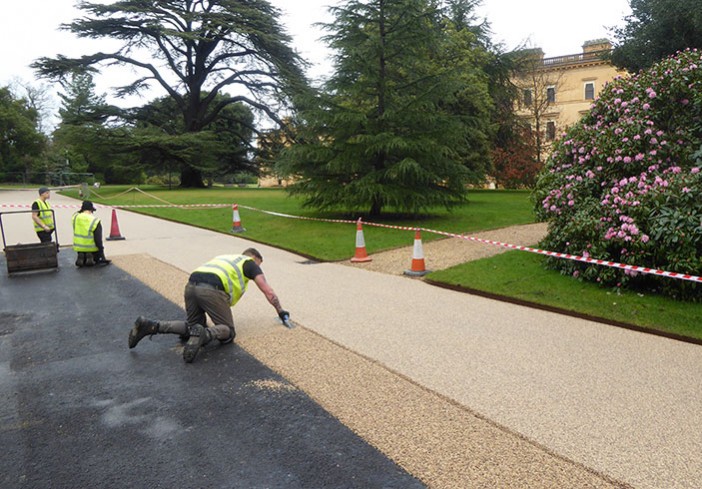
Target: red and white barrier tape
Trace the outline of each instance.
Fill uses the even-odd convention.
[[[644,267],[597,259],[582,256],[539,249],[479,238],[420,227],[411,227],[390,225],[363,221],[363,225],[400,230],[416,231],[417,230],[450,237],[508,248],[510,249],[528,252],[556,258],[565,259],[636,272],[696,282],[702,282],[702,277],[694,275],[672,272],[648,267]],[[262,210],[251,207],[239,205],[239,207],[282,217],[329,222],[354,224],[358,221],[346,220],[333,220],[302,217]]]
[[[231,204],[186,204],[182,205],[168,204],[125,205],[107,205],[94,203],[95,208],[126,208],[124,209],[133,208],[170,208],[174,207],[179,208],[206,207],[214,208],[219,207],[231,207]],[[0,208],[31,208],[31,204],[0,204]],[[52,208],[77,209],[81,207],[81,205],[75,204],[57,204],[52,206]]]
[[[363,225],[390,229],[427,232],[448,237],[455,238],[503,247],[515,250],[523,251],[561,259],[565,259],[639,273],[648,274],[676,279],[702,283],[702,277],[694,275],[674,272],[653,268],[626,264],[565,253],[556,252],[496,241],[442,231],[419,227],[397,226],[363,221]],[[237,207],[279,217],[322,222],[352,224],[356,224],[357,220],[327,219],[298,216],[277,212],[264,210],[239,204]],[[144,205],[116,205],[112,206],[96,205],[97,207],[110,208],[184,208],[205,207],[210,208],[231,207],[231,204],[188,204],[184,205],[146,204]],[[0,204],[1,208],[31,208],[29,204]],[[52,208],[80,208],[80,205],[56,205]]]

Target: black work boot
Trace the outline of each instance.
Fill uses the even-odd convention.
[[[185,344],[183,352],[183,358],[186,363],[192,363],[197,355],[201,347],[203,347],[213,339],[213,333],[206,328],[198,324],[196,324],[190,327],[190,337],[187,343]]]
[[[105,258],[104,252],[99,252],[94,254],[94,261],[96,265],[109,265],[112,261]]]
[[[75,263],[76,267],[80,267],[84,266],[85,259],[86,253],[80,252],[77,253],[77,257]]]
[[[92,253],[84,253],[85,257],[84,264],[84,266],[89,267],[95,266],[93,265],[95,264],[94,259]]]
[[[134,326],[129,333],[128,343],[130,349],[135,347],[141,339],[148,335],[158,334],[159,323],[156,321],[144,318],[143,316],[139,316],[135,322]]]

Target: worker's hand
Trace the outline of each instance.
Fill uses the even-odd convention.
[[[289,312],[284,310],[281,310],[278,314],[279,318],[284,322],[288,321],[290,316]]]

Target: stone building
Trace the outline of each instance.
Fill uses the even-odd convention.
[[[584,42],[582,53],[545,58],[542,49],[527,50],[529,61],[521,76],[513,80],[521,92],[520,102],[516,112],[530,123],[532,129],[537,131],[545,147],[571,125],[579,120],[589,109],[595,99],[608,81],[625,74],[613,66],[606,56],[612,49],[611,43],[606,39],[599,39]]]

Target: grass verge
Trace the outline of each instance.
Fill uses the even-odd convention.
[[[592,283],[580,281],[543,267],[541,255],[517,251],[510,251],[493,257],[474,261],[429,274],[426,279],[433,284],[474,292],[515,302],[559,311],[608,323],[661,334],[679,339],[690,339],[702,345],[702,327],[699,320],[702,315],[702,304],[678,301],[660,296],[606,289]]]

